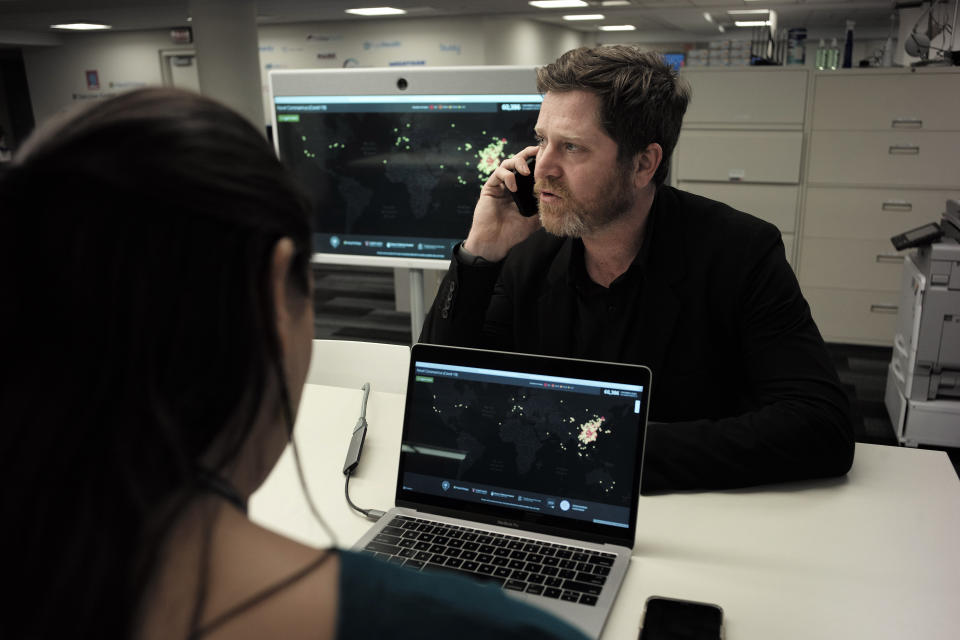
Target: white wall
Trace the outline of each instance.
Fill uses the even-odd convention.
[[[61,46],[26,48],[22,52],[35,119],[38,125],[77,102],[102,99],[132,88],[162,84],[159,53],[160,49],[174,49],[166,30],[152,31],[64,35]],[[99,78],[99,89],[88,89],[85,73],[89,70],[97,70]]]
[[[590,39],[586,33],[537,22],[502,18],[484,18],[482,27],[486,50],[485,64],[500,65],[543,65],[553,61],[566,51],[586,44]]]
[[[543,65],[553,60],[565,51],[581,45],[583,39],[578,31],[527,20],[509,20],[482,17],[466,19],[379,20],[358,22],[305,23],[279,25],[260,26],[260,56],[265,106],[265,113],[270,113],[267,88],[267,73],[272,69],[405,66],[514,65]]]
[[[584,42],[580,32],[541,23],[493,18],[423,19],[265,25],[258,28],[261,78],[257,79],[263,92],[265,113],[271,113],[267,101],[267,75],[270,69],[305,68],[338,68],[346,66],[445,66],[501,64],[542,65]],[[38,125],[76,102],[109,97],[125,89],[162,83],[159,50],[190,49],[192,45],[178,47],[171,43],[167,30],[64,35],[60,46],[24,48],[24,59],[35,117]],[[100,89],[88,89],[85,72],[98,70]]]
[[[485,17],[469,18],[435,18],[265,25],[259,28],[260,85],[264,98],[265,114],[271,113],[267,98],[267,75],[270,69],[408,65],[440,66],[502,64],[541,65],[576,46],[596,44],[599,35],[532,21]],[[173,46],[165,29],[148,31],[84,34],[65,34],[57,38],[61,45],[23,48],[24,60],[37,124],[76,102],[107,97],[132,87],[161,84],[159,51],[193,46]],[[867,57],[885,42],[875,28],[870,33],[856,32],[854,61]],[[813,66],[818,38],[830,34],[811,31],[807,41],[806,65]],[[667,51],[682,51],[690,42],[643,42],[644,47]],[[85,71],[98,70],[101,88],[87,89]],[[603,34],[605,42],[631,42],[631,34]],[[901,23],[911,26],[917,18],[904,9]],[[894,40],[895,51],[902,51],[901,40]]]

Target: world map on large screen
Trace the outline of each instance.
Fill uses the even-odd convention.
[[[297,121],[278,124],[281,148],[289,150],[284,158],[315,198],[315,231],[323,233],[362,234],[392,234],[406,236],[464,238],[480,188],[500,162],[532,143],[537,111],[490,113],[302,113]]]

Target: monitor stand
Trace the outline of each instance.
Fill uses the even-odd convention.
[[[417,268],[409,268],[410,299],[411,344],[416,344],[420,335],[425,317],[424,302],[424,274],[423,269]]]

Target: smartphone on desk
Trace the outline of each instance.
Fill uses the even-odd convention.
[[[534,183],[534,178],[533,173],[534,171],[536,156],[530,156],[525,160],[530,171],[529,175],[523,175],[519,173],[514,169],[513,171],[518,187],[516,192],[510,192],[521,214],[527,218],[538,214],[538,203],[533,191]]]
[[[656,596],[652,596],[646,601],[642,627],[638,640],[722,640],[723,632],[723,611],[718,605]]]

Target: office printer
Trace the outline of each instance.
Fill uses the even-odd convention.
[[[923,246],[905,257],[894,347],[886,383],[885,404],[900,443],[909,446],[924,444],[951,447],[960,447],[960,200],[948,200],[940,223],[942,235],[940,241]]]

